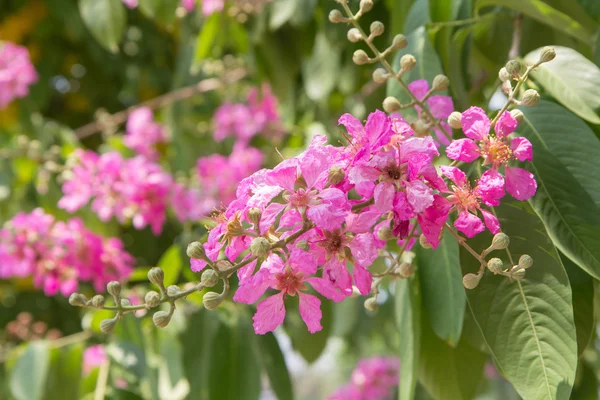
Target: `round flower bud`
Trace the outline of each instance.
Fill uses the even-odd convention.
[[[100,329],[103,333],[107,334],[111,332],[113,330],[117,323],[117,317],[110,319],[106,319],[100,322]]]
[[[253,224],[259,224],[262,217],[262,212],[259,208],[253,207],[248,210],[247,215],[248,220]]]
[[[510,75],[505,67],[504,67],[502,68],[501,68],[498,75],[501,82],[504,82],[510,80],[511,76]]]
[[[253,255],[257,257],[262,258],[266,257],[269,253],[271,249],[270,242],[269,244],[268,240],[262,237],[258,237],[252,240],[250,247],[250,250]]]
[[[372,312],[376,310],[378,306],[377,301],[378,300],[374,297],[369,297],[371,298],[366,299],[364,303],[364,305],[365,309]]]
[[[428,136],[429,132],[429,124],[425,121],[421,119],[419,119],[414,122],[412,126],[415,132],[417,137],[421,137]]]
[[[155,312],[152,318],[154,323],[156,327],[160,328],[164,328],[165,327],[169,324],[171,317],[169,313],[165,311],[159,311]]]
[[[370,28],[370,32],[372,36],[376,37],[382,35],[384,32],[385,28],[383,23],[379,21],[375,21],[371,23]]]
[[[556,57],[556,53],[554,48],[547,46],[543,48],[539,58],[538,63],[539,64],[551,61]]]
[[[101,308],[104,306],[105,300],[104,296],[100,295],[95,295],[91,300],[91,305],[95,308]]]
[[[226,260],[219,260],[219,261],[215,263],[215,266],[218,271],[225,271],[231,268],[233,265],[230,261]]]
[[[416,60],[414,56],[410,54],[406,54],[401,57],[400,62],[401,70],[404,71],[408,71],[412,70],[415,66],[416,64]]]
[[[306,252],[308,252],[310,248],[310,247],[307,241],[305,240],[298,240],[300,241],[296,242],[296,247]]]
[[[329,14],[329,21],[333,23],[338,23],[345,22],[346,20],[341,12],[337,9],[333,9]]]
[[[215,286],[218,282],[219,278],[216,272],[212,269],[206,269],[202,274],[201,279],[201,283],[206,287],[211,287]]]
[[[157,307],[160,303],[160,296],[158,292],[154,291],[149,291],[145,296],[145,303],[147,308],[152,308]]]
[[[401,108],[400,102],[396,98],[392,96],[389,96],[384,99],[383,103],[383,107],[385,111],[385,112],[390,113],[397,111]]]
[[[511,277],[516,280],[520,281],[521,280],[525,277],[526,273],[526,270],[523,268],[516,268],[518,269],[514,269],[511,273]]]
[[[460,112],[456,111],[452,112],[448,118],[448,123],[452,129],[462,129],[462,125],[461,121],[462,115]]]
[[[380,240],[384,241],[388,241],[396,237],[393,234],[392,229],[388,226],[383,226],[377,231],[377,235]]]
[[[491,247],[496,250],[506,249],[509,245],[510,244],[510,240],[509,236],[502,232],[500,232],[494,236],[492,242]]]
[[[446,76],[441,74],[437,74],[439,75],[436,75],[432,83],[432,88],[436,91],[442,91],[447,89],[449,85],[449,78]]]
[[[406,278],[407,278],[413,275],[414,271],[414,267],[412,263],[402,263],[398,268],[398,272],[401,277]]]
[[[508,61],[505,67],[508,74],[516,78],[520,77],[521,69],[521,63],[517,60],[511,60],[509,61]]]
[[[205,251],[203,246],[201,242],[196,241],[191,243],[190,243],[187,248],[186,253],[189,258],[196,259],[201,259],[205,258]]]
[[[220,294],[215,292],[207,292],[203,297],[203,303],[205,308],[209,310],[213,310],[215,309],[221,304],[222,300]]]
[[[167,295],[171,297],[178,295],[180,292],[181,294],[181,289],[176,285],[171,285],[167,287]]]
[[[81,307],[85,307],[87,304],[87,299],[83,294],[77,293],[73,293],[69,298],[69,304],[73,306]]]
[[[521,104],[527,106],[534,106],[538,104],[540,97],[537,91],[533,89],[530,89],[526,90],[521,101]]]
[[[501,259],[497,258],[491,258],[487,263],[487,268],[492,272],[495,274],[501,273],[503,269],[504,265],[503,261]]]
[[[524,117],[524,115],[522,111],[518,109],[514,109],[510,111],[510,113],[512,116],[512,117],[516,119],[519,123],[523,121]]]
[[[121,284],[117,281],[112,281],[107,284],[107,289],[108,293],[115,297],[116,297],[120,296],[121,290]]]
[[[397,34],[393,39],[392,43],[392,47],[397,50],[405,48],[407,46],[408,42],[406,38],[403,34]]]
[[[357,28],[352,28],[348,30],[347,34],[347,38],[350,42],[355,43],[356,43],[362,39],[362,36],[360,32]]]
[[[384,68],[379,68],[375,69],[372,75],[373,81],[380,84],[385,83],[390,76]]]
[[[151,282],[162,289],[164,285],[164,273],[161,268],[157,267],[154,267],[149,270],[148,274],[148,278],[150,282]]]
[[[356,50],[353,54],[353,62],[358,65],[364,65],[364,64],[368,63],[369,59],[367,53],[363,50]]]
[[[127,307],[131,306],[131,301],[129,299],[125,298],[124,298],[120,300],[121,307]]]
[[[532,257],[526,254],[525,254],[520,257],[518,262],[518,266],[524,269],[530,268],[533,264],[533,260]]]
[[[336,165],[334,165],[329,169],[328,176],[328,184],[331,185],[336,185],[340,183],[344,180],[345,176],[344,170],[340,167]]]
[[[479,283],[480,279],[479,275],[471,273],[467,273],[463,278],[463,286],[467,289],[473,289],[477,287]]]
[[[369,12],[372,9],[373,5],[373,1],[371,0],[361,0],[360,3],[360,11],[363,13]]]
[[[430,243],[428,241],[424,234],[421,234],[419,237],[419,242],[422,248],[427,249],[432,249],[432,247]]]

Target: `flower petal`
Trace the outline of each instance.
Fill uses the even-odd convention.
[[[510,112],[505,111],[498,120],[495,125],[494,129],[497,136],[502,137],[508,136],[510,134],[515,131],[518,125],[518,121],[514,118]]]
[[[363,296],[367,296],[371,291],[372,279],[372,275],[363,267],[359,265],[354,266],[353,274],[354,282],[359,291]]]
[[[414,211],[418,213],[423,211],[433,203],[433,193],[432,189],[428,186],[421,180],[417,180],[412,182],[407,183],[406,188],[407,198]]]
[[[506,177],[506,189],[515,199],[523,201],[532,197],[535,193],[537,189],[537,183],[533,174],[526,170],[521,168],[511,167],[506,167],[505,171]]]
[[[454,226],[468,237],[471,238],[480,233],[485,229],[483,222],[476,216],[468,212],[462,211],[459,216],[454,223]]]
[[[457,167],[447,166],[440,166],[440,169],[443,175],[450,179],[453,183],[459,187],[464,187],[467,183],[467,178],[464,172]]]
[[[520,161],[532,161],[533,156],[532,145],[530,141],[526,138],[522,137],[513,138],[510,144],[510,147],[515,157]]]
[[[475,160],[481,156],[480,150],[477,144],[473,140],[465,138],[453,140],[450,144],[446,149],[446,153],[449,158],[455,160],[466,162],[471,162]]]
[[[496,170],[490,169],[483,174],[479,180],[476,190],[485,205],[492,206],[499,206],[499,200],[505,195],[504,191],[505,181],[503,176],[498,172]]]
[[[306,325],[310,333],[315,333],[323,329],[320,323],[322,317],[322,313],[320,308],[321,302],[316,296],[305,294],[299,292],[299,308],[300,314]]]
[[[500,224],[498,220],[494,214],[488,211],[481,209],[480,210],[483,216],[486,227],[489,229],[492,234],[496,234],[500,232]]]
[[[374,204],[377,209],[382,212],[388,211],[392,209],[395,193],[395,189],[393,185],[389,182],[381,182],[375,187],[374,194]]]
[[[490,121],[484,110],[478,107],[470,107],[469,109],[462,113],[461,122],[464,134],[469,138],[476,140],[482,140],[489,135],[490,127]]]
[[[367,233],[357,234],[349,245],[352,255],[356,263],[364,267],[370,266],[378,257],[378,251],[375,239],[372,233]]]
[[[328,299],[337,302],[343,301],[346,296],[335,287],[329,280],[315,277],[311,277],[306,280],[316,291]]]
[[[279,293],[268,298],[258,304],[256,313],[253,318],[253,326],[256,334],[265,334],[274,330],[278,326],[282,324],[285,318],[285,310],[283,298],[283,293]]]

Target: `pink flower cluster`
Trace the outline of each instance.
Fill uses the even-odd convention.
[[[311,333],[321,329],[320,299],[311,292],[310,288],[329,300],[340,301],[352,294],[354,286],[363,296],[371,292],[372,276],[368,269],[378,257],[389,235],[413,245],[417,227],[432,247],[438,247],[442,230],[451,216],[457,229],[470,238],[488,228],[493,234],[500,231],[499,221],[486,207],[496,206],[504,195],[505,179],[498,170],[500,163],[488,162],[491,166],[473,185],[461,170],[454,166],[434,167],[434,161],[439,155],[437,143],[430,136],[416,137],[410,125],[399,118],[377,111],[369,115],[365,125],[347,113],[338,120],[348,130],[350,143],[344,147],[327,146],[325,136],[316,136],[306,151],[296,157],[285,160],[274,168],[261,170],[241,181],[236,192],[236,197],[217,219],[203,246],[205,257],[190,260],[192,269],[200,272],[209,262],[212,266],[242,262],[244,266],[238,270],[239,286],[233,300],[252,305],[268,294],[258,305],[254,320],[255,331],[260,334],[272,331],[283,322],[285,315],[284,299],[299,296],[299,312]],[[477,152],[488,160],[498,160],[498,147],[516,127],[517,121],[506,111],[495,126],[496,134],[484,134],[486,124],[474,122],[470,109],[463,114],[463,127],[468,137],[475,128],[484,142]],[[515,197],[522,200],[532,195],[530,177],[528,172],[511,173],[512,167],[506,167],[507,180],[517,179],[505,187]],[[514,138],[508,153],[519,160],[532,158],[526,139]],[[463,138],[448,145],[449,153],[460,143],[465,143]],[[516,195],[512,187],[521,188]],[[390,232],[380,236],[381,229]],[[502,163],[510,161],[507,155]]]
[[[29,92],[29,86],[38,81],[38,75],[30,60],[29,53],[27,48],[8,42],[4,42],[0,41],[0,109],[5,107],[16,98],[21,98],[27,96]]]
[[[392,398],[394,388],[398,386],[399,363],[397,359],[390,357],[374,357],[360,360],[352,373],[351,378],[349,383],[337,389],[335,393],[328,397],[328,400],[388,400]]]
[[[167,138],[163,127],[155,122],[154,123],[152,110],[148,107],[140,107],[131,112],[128,119],[126,127],[126,134],[124,137],[124,144],[138,154],[145,157],[150,160],[155,160],[159,158],[159,149],[158,147],[167,143]]]
[[[103,222],[115,217],[122,223],[130,221],[136,229],[141,229],[149,225],[155,234],[159,234],[166,219],[166,209],[169,201],[173,182],[172,177],[157,164],[140,155],[126,160],[117,152],[98,154],[94,152],[79,149],[74,152],[71,161],[71,168],[64,173],[65,182],[62,187],[63,195],[57,206],[70,212],[76,211],[92,200],[91,207]]]
[[[44,290],[46,295],[53,296],[60,292],[66,297],[77,290],[79,282],[91,282],[96,290],[102,292],[109,281],[125,279],[133,270],[134,260],[124,249],[121,241],[116,238],[104,238],[86,229],[81,220],[76,218],[65,222],[55,220],[53,216],[45,213],[40,208],[28,213],[19,213],[0,230],[0,279],[32,277],[35,286]]]
[[[108,360],[107,354],[106,353],[105,346],[100,344],[96,344],[86,348],[83,354],[83,363],[82,372],[83,376],[89,375],[94,369],[99,367]]]
[[[448,124],[445,121],[454,110],[453,102],[451,96],[437,95],[432,95],[427,100],[427,105],[433,117],[440,120],[440,124],[448,135],[452,135],[452,130]],[[422,79],[411,82],[408,86],[410,91],[419,99],[423,99],[430,89],[429,83],[425,79]],[[439,142],[445,145],[450,144],[451,137],[447,136],[443,131],[436,127],[435,126],[434,132]],[[415,106],[420,118],[422,111],[418,106]]]
[[[262,94],[260,97],[258,88],[252,88],[247,97],[247,104],[229,103],[225,103],[218,108],[214,116],[214,137],[216,141],[221,141],[228,137],[233,136],[240,142],[244,143],[248,143],[252,137],[260,133],[263,133],[275,135],[281,132],[281,123],[279,114],[277,108],[277,99],[272,93],[269,85],[263,85],[261,90]]]
[[[204,16],[209,16],[216,12],[222,12],[225,6],[225,0],[202,0],[202,12]],[[262,7],[266,3],[273,1],[271,0],[233,0],[232,3],[237,3],[243,9],[244,5],[248,4],[252,5],[256,7]],[[183,0],[181,1],[187,1]]]

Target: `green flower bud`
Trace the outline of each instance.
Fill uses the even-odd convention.
[[[298,240],[300,241],[296,242],[296,247],[306,252],[308,252],[310,248],[310,247],[307,241],[305,240]]]
[[[157,307],[160,303],[160,296],[158,292],[154,291],[149,291],[145,296],[145,303],[147,308],[152,308]]]
[[[538,104],[540,97],[537,91],[533,89],[530,89],[526,90],[521,101],[521,104],[527,106],[534,106]]]
[[[518,109],[514,109],[510,111],[510,114],[520,123],[523,121],[524,117],[524,115],[522,111]]]
[[[203,303],[205,308],[209,310],[213,310],[215,309],[221,304],[222,300],[221,295],[215,292],[207,292],[203,297]]]
[[[164,311],[158,311],[156,312],[155,312],[152,319],[155,326],[159,328],[163,328],[167,326],[170,322],[171,316],[168,312]]]
[[[517,60],[509,60],[505,67],[508,74],[516,78],[520,78],[521,68],[521,63]]]
[[[233,265],[230,261],[226,260],[220,260],[215,263],[215,266],[218,271],[225,271],[231,268]]]
[[[121,299],[120,303],[121,307],[127,307],[131,306],[131,303],[129,299],[125,298],[124,298],[122,299]]]
[[[257,257],[262,258],[266,257],[270,252],[271,248],[270,244],[266,238],[260,237],[256,237],[251,243],[250,247],[250,251],[253,255]]]
[[[533,260],[532,257],[526,254],[525,254],[520,257],[518,262],[518,266],[524,269],[530,268],[533,264]]]
[[[100,322],[100,329],[103,333],[107,334],[111,332],[112,332],[118,321],[118,317],[115,317],[111,319],[106,319]]]
[[[371,297],[367,299],[366,299],[364,303],[364,305],[365,309],[372,312],[376,310],[378,307],[377,301],[376,297]]]
[[[416,60],[414,56],[410,54],[406,54],[401,57],[400,64],[402,72],[403,71],[408,71],[412,70],[415,66],[417,61]]]
[[[186,253],[189,258],[196,259],[204,259],[205,257],[205,251],[203,246],[201,242],[196,241],[189,244],[186,250]]]
[[[373,37],[381,36],[384,32],[385,28],[383,23],[379,21],[375,21],[371,23],[370,28],[370,32]]]
[[[211,287],[215,286],[218,282],[219,278],[216,272],[212,269],[206,269],[202,274],[201,279],[201,283],[206,287]]]
[[[339,10],[335,9],[333,9],[329,14],[329,21],[333,23],[339,23],[346,22],[347,20]]]
[[[388,226],[383,226],[378,230],[377,235],[380,240],[384,241],[388,241],[395,238],[393,234],[392,229]]]
[[[496,234],[493,239],[492,242],[491,247],[496,250],[507,249],[510,243],[510,239],[509,236],[502,232]]]
[[[247,215],[249,222],[250,222],[255,225],[260,223],[260,221],[262,217],[262,211],[258,208],[254,207],[249,210],[248,211]]]
[[[101,308],[104,306],[105,300],[104,296],[100,295],[95,295],[91,300],[91,305],[95,308]]]
[[[412,263],[402,263],[398,268],[398,272],[401,277],[406,278],[407,278],[413,275],[414,271],[414,267]]]
[[[329,169],[328,176],[328,184],[332,185],[336,185],[340,183],[344,180],[345,176],[344,170],[340,167],[335,165]]]
[[[151,282],[160,288],[164,288],[164,273],[161,268],[157,267],[154,267],[149,270],[148,274],[148,278],[150,282]]]
[[[503,270],[504,264],[502,260],[498,258],[491,258],[487,263],[487,268],[492,272],[495,274],[501,273]]]
[[[114,297],[119,297],[121,292],[121,284],[117,281],[112,281],[107,284],[107,290],[109,294],[110,294]]]
[[[517,269],[513,269],[511,272],[511,277],[516,280],[520,281],[520,280],[524,279],[524,278],[526,274],[526,270],[523,268],[518,268],[517,266]]]
[[[442,91],[447,89],[449,85],[449,79],[446,75],[438,74],[440,75],[436,75],[432,83],[432,86],[433,90],[438,91]]]
[[[363,65],[368,63],[369,62],[369,58],[367,54],[364,50],[356,50],[353,54],[353,62],[358,65]]]
[[[361,0],[360,3],[360,11],[363,13],[369,12],[372,9],[373,5],[373,1],[371,0]]]
[[[77,293],[73,293],[69,298],[69,304],[73,306],[81,307],[85,307],[87,304],[87,299],[83,294]]]
[[[556,57],[556,53],[554,48],[547,46],[543,48],[539,58],[538,63],[539,64],[545,63],[551,61]]]
[[[380,84],[385,83],[390,76],[387,71],[383,68],[378,68],[376,69],[375,69],[372,75],[373,81]]]
[[[403,34],[397,34],[393,39],[392,43],[392,47],[397,50],[405,48],[407,46],[408,42],[406,38]]]
[[[429,132],[429,123],[421,119],[419,119],[414,122],[412,126],[414,131],[415,131],[417,137],[421,137],[428,136]]]
[[[467,289],[473,289],[477,287],[480,281],[480,276],[476,274],[470,273],[467,274],[463,276],[463,286]]]
[[[181,289],[176,285],[172,285],[168,286],[166,291],[168,296],[171,297],[178,295],[180,292],[181,294]]]
[[[348,30],[347,34],[347,38],[350,42],[355,43],[356,43],[362,39],[362,36],[360,32],[357,28],[352,28]]]
[[[432,249],[432,247],[430,243],[428,241],[424,234],[421,234],[419,237],[419,242],[422,248],[427,249]]]
[[[503,82],[507,81],[511,79],[511,75],[510,75],[505,67],[501,68],[498,75],[501,82]]]
[[[390,113],[397,111],[401,108],[400,102],[396,98],[392,96],[389,96],[384,99],[383,103],[383,107],[385,111],[385,112]]]
[[[454,111],[456,112],[452,112],[448,118],[448,123],[452,129],[462,129],[462,123],[461,121],[462,115],[460,112]]]

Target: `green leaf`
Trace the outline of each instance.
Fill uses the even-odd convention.
[[[438,248],[434,250],[418,248],[418,266],[420,274],[421,289],[423,294],[423,304],[429,318],[429,322],[437,336],[452,346],[456,346],[460,340],[463,324],[466,301],[466,296],[461,273],[458,243],[450,233],[446,232],[443,237]]]
[[[482,8],[490,6],[501,6],[512,9],[564,33],[582,41],[588,44],[592,44],[592,39],[595,32],[588,29],[567,15],[557,10],[540,0],[529,0],[525,1],[519,0],[478,0],[476,4],[476,14]]]
[[[230,324],[226,323],[221,324],[216,334],[213,344],[209,372],[210,400],[227,400],[231,399],[242,400],[257,400],[261,390],[260,367],[252,344],[247,341],[254,339],[254,332],[244,317],[234,317]]]
[[[528,203],[510,203],[495,208],[503,230],[510,236],[511,262],[506,251],[492,253],[489,257],[501,257],[506,263],[514,265],[522,254],[530,254],[535,264],[527,270],[523,280],[517,281],[486,271],[478,287],[467,292],[468,305],[500,373],[508,379],[524,399],[568,399],[574,382],[577,359],[577,348],[570,287],[567,275],[561,263],[557,252],[536,215],[523,209]],[[466,251],[461,251],[461,259],[465,272],[475,272],[479,267],[479,262]],[[486,231],[468,242],[478,252],[488,246],[492,238]]]
[[[142,13],[158,22],[165,24],[170,24],[175,21],[177,8],[180,4],[180,0],[139,0],[139,8]]]
[[[181,250],[177,244],[175,244],[168,248],[158,261],[157,266],[163,270],[164,274],[164,283],[165,287],[172,285],[176,283],[179,277],[179,275],[183,266],[183,261],[182,257]]]
[[[578,364],[578,378],[577,383],[573,390],[572,399],[581,400],[598,400],[598,379],[594,370],[585,362],[583,361]]]
[[[431,22],[429,0],[416,0],[412,6],[406,18],[404,33],[406,35],[412,34],[415,30],[419,29],[428,23]],[[415,54],[415,56],[419,62],[418,57]],[[410,38],[409,40],[409,47],[410,45]]]
[[[324,299],[321,303],[322,316],[321,323],[324,329],[314,334],[309,333],[307,328],[300,316],[297,307],[294,311],[293,307],[286,314],[285,328],[291,340],[293,348],[300,353],[305,360],[309,363],[316,361],[324,350],[332,328],[333,322],[333,303]]]
[[[340,64],[340,52],[338,46],[332,46],[326,36],[323,32],[319,32],[316,37],[314,47],[311,56],[303,63],[302,72],[305,91],[308,97],[315,102],[323,99],[330,94],[334,87],[339,76]]]
[[[124,6],[120,0],[79,0],[79,8],[82,20],[96,40],[106,49],[114,53],[118,52],[118,45],[123,35],[126,25],[126,14]]]
[[[421,336],[421,294],[419,284],[419,278],[417,272],[410,278],[396,281],[395,298],[395,308],[396,322],[399,332],[400,345],[399,348],[399,358],[402,366],[399,377],[399,400],[414,400],[419,368],[419,356]]]
[[[49,370],[50,358],[50,351],[46,342],[42,341],[33,341],[25,349],[24,353],[20,356],[11,372],[10,381],[10,389],[12,394],[16,400],[38,400],[44,398],[45,384]]]
[[[591,129],[582,121],[560,106],[549,102],[541,102],[537,107],[522,108],[525,117],[519,128],[519,134],[526,137],[531,141],[534,151],[532,170],[538,183],[537,193],[530,201],[532,205],[542,220],[554,244],[567,256],[595,278],[600,279],[600,210],[600,183],[597,179],[600,174],[600,167],[595,160],[600,151],[600,144]]]
[[[600,107],[600,68],[575,50],[559,46],[554,46],[557,55],[553,61],[543,64],[532,72],[532,76],[558,101],[570,110],[585,120],[600,125],[600,118],[596,112]],[[542,49],[537,49],[526,55],[524,60],[529,64],[534,64],[539,58]]]
[[[223,20],[223,16],[219,13],[213,13],[209,18],[205,20],[201,30],[197,38],[194,59],[194,64],[196,64],[209,56],[219,36]]]
[[[473,398],[477,392],[479,384],[483,376],[483,371],[487,356],[472,347],[463,339],[456,348],[450,347],[439,339],[430,328],[424,328],[423,332],[420,359],[420,382],[434,399],[443,400],[468,400]]]
[[[391,16],[390,17],[391,28],[392,36],[396,34],[405,32],[404,27],[407,22],[408,18],[408,14],[415,0],[386,0],[386,6],[390,11]]]
[[[278,29],[293,17],[295,10],[296,12],[297,2],[296,0],[275,0],[271,6],[269,24],[269,28],[272,30],[276,30]]]
[[[49,400],[55,399],[68,400],[76,400],[80,398],[80,385],[82,377],[83,343],[79,343],[62,348],[56,348],[51,350],[51,359],[46,389],[46,398]]]
[[[258,345],[258,354],[260,354],[260,359],[269,379],[270,385],[278,399],[294,400],[294,394],[286,363],[276,338],[271,332],[265,335],[260,335],[256,336],[256,341]]]
[[[183,400],[190,392],[190,385],[185,375],[183,364],[183,349],[182,345],[176,336],[176,327],[170,324],[169,326],[158,331],[158,348],[160,349],[161,361],[158,373],[158,391],[161,398],[173,400]]]

